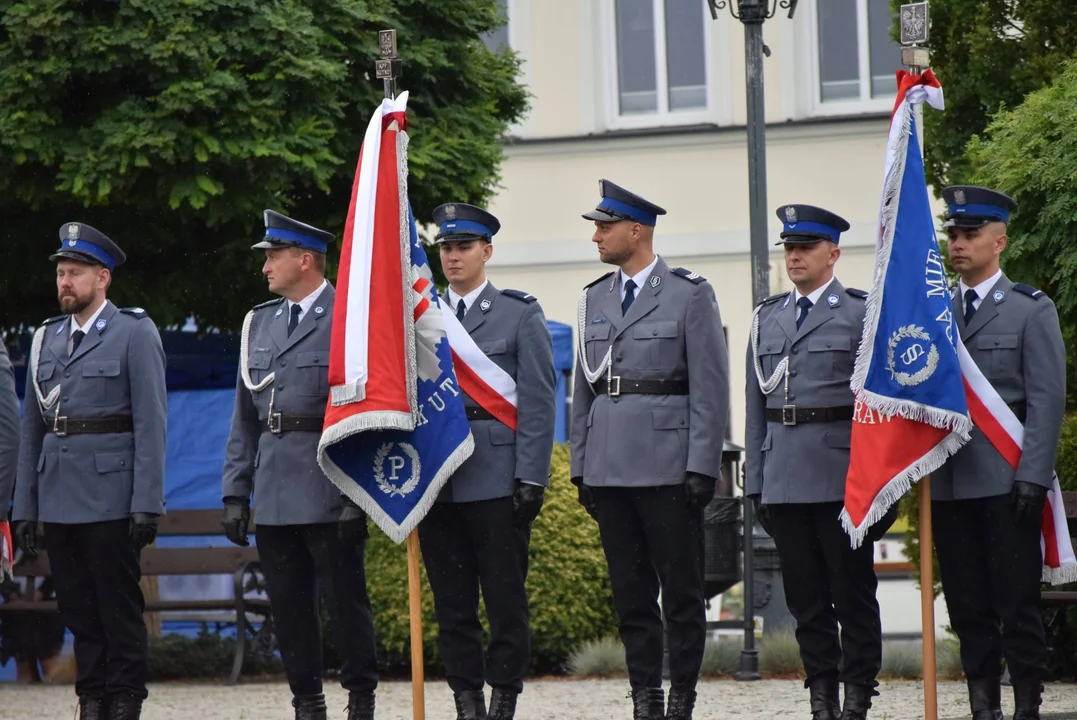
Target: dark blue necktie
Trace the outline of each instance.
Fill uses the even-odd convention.
[[[635,297],[635,290],[637,286],[633,280],[629,279],[625,284],[624,288],[625,290],[625,296],[621,303],[622,311],[622,315],[626,314],[633,302]]]
[[[290,336],[297,326],[299,322],[302,309],[299,304],[293,304],[291,308],[288,326],[288,335]]]
[[[74,355],[85,336],[85,333],[81,329],[77,329],[72,335],[71,339],[72,341],[72,347],[70,355],[72,356]]]
[[[966,326],[969,324],[976,311],[974,304],[974,302],[978,297],[977,293],[975,289],[970,288],[964,293],[965,305],[965,309],[964,318]]]
[[[456,316],[458,321],[462,322],[465,316],[466,312],[466,304],[462,298],[457,302]]]
[[[813,304],[807,297],[800,297],[796,303],[799,309],[800,309],[796,321],[796,328],[799,330]]]

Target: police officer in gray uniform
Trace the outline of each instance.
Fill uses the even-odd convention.
[[[934,476],[932,486],[933,525],[943,588],[951,624],[959,639],[962,664],[968,683],[973,717],[977,720],[1003,718],[1000,708],[1001,661],[1004,656],[1011,676],[1016,704],[1015,720],[1038,719],[1047,652],[1039,605],[1041,569],[1040,521],[1047,492],[1051,484],[1065,406],[1066,357],[1055,304],[1040,290],[1010,281],[1000,270],[999,259],[1008,242],[1006,222],[1017,204],[1004,194],[980,187],[956,186],[942,190],[947,209],[948,252],[951,264],[961,278],[952,303],[963,344],[986,378],[1024,424],[1024,447],[1016,472],[977,427],[969,440]]]
[[[448,302],[481,351],[516,381],[518,422],[515,432],[465,393],[465,406],[475,444],[474,454],[451,476],[434,506],[419,525],[421,550],[433,593],[446,678],[453,691],[459,720],[487,718],[483,683],[491,685],[490,720],[511,720],[530,660],[530,629],[526,581],[531,524],[540,512],[549,478],[555,421],[555,374],[552,339],[541,308],[533,296],[517,290],[499,290],[486,279],[485,265],[493,252],[492,239],[501,227],[496,217],[482,209],[462,203],[449,203],[434,210],[442,268],[449,282]],[[484,658],[478,603],[480,586],[490,625],[490,643]]]
[[[18,458],[20,427],[20,410],[13,368],[6,346],[0,341],[0,522],[8,520],[8,512],[14,488]]]
[[[50,257],[57,262],[58,299],[64,315],[48,319],[33,335],[23,421],[14,513],[18,542],[31,557],[36,557],[37,522],[44,522],[45,539],[60,615],[74,636],[77,671],[75,687],[83,720],[140,718],[142,701],[147,697],[147,633],[143,618],[144,600],[140,587],[140,550],[155,540],[157,517],[164,513],[163,485],[167,415],[164,354],[157,327],[141,308],[117,309],[106,297],[114,269],[127,259],[113,240],[85,223],[71,222],[60,227],[61,248]]]
[[[873,544],[896,520],[897,504],[868,532],[869,541],[854,551],[838,520],[843,504],[855,404],[850,381],[863,331],[866,292],[842,286],[834,276],[834,267],[840,256],[840,234],[850,229],[848,222],[830,211],[808,205],[788,205],[778,208],[787,274],[797,289],[767,298],[756,308],[746,362],[746,494],[752,499],[762,527],[775,538],[788,606],[797,623],[796,635],[805,669],[813,720],[860,720],[868,714],[882,660],[881,623],[873,561]],[[839,680],[845,683],[845,706],[841,707]]]
[[[713,289],[703,277],[682,268],[671,269],[653,250],[654,225],[664,209],[606,180],[601,181],[599,206],[582,217],[595,222],[594,239],[602,261],[621,268],[587,285],[580,299],[578,364],[575,371],[571,436],[571,476],[581,503],[598,522],[610,574],[621,639],[626,649],[635,719],[691,720],[706,632],[703,563],[702,509],[713,499],[729,411],[728,359],[719,310]],[[664,627],[657,599],[660,590],[668,633],[671,686],[667,716],[662,683]]]
[[[244,319],[237,391],[222,483],[225,534],[237,545],[246,546],[252,491],[257,512],[257,546],[297,720],[321,720],[327,717],[322,685],[323,663],[319,586],[325,590],[334,627],[337,651],[342,659],[341,685],[349,691],[348,720],[372,720],[378,676],[371,606],[366,592],[364,558],[367,530],[365,513],[342,496],[321,470],[316,457],[329,395],[328,371],[334,289],[325,279],[325,256],[333,235],[267,209],[264,214],[266,236],[252,248],[265,251],[264,271],[271,291],[283,297],[255,307]]]

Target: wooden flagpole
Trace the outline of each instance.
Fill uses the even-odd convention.
[[[420,550],[417,529],[411,532],[406,540],[407,553],[412,676],[413,720],[425,720],[423,643],[422,626],[420,570]],[[396,31],[391,29],[379,31],[379,43],[380,59],[375,62],[376,78],[384,80],[384,98],[393,99],[396,95],[396,79],[400,74],[400,61],[397,57],[397,44]]]
[[[934,610],[933,545],[931,505],[931,478],[929,474],[919,481],[919,538],[922,615],[923,672],[924,684],[924,720],[938,720],[937,699],[936,645]]]
[[[417,530],[412,530],[407,539],[408,572],[412,673],[413,720],[424,720],[425,714],[424,687],[424,670],[420,579],[420,554]]]

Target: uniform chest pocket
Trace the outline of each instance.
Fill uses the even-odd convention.
[[[318,397],[328,397],[329,391],[328,375],[329,350],[323,351],[298,352],[295,365],[299,374],[298,393],[305,396]]]
[[[38,365],[37,372],[37,379],[43,394],[47,396],[50,384],[48,381],[54,376],[55,370],[55,363],[51,361],[46,362],[42,362]]]
[[[760,340],[758,350],[758,357],[763,370],[764,378],[769,378],[773,373],[775,369],[785,355],[785,341],[782,339],[774,339],[770,340]]]
[[[251,379],[254,384],[260,383],[267,375],[272,362],[272,357],[270,353],[266,352],[260,353],[252,353],[248,355],[247,366]]]
[[[638,322],[632,329],[633,351],[633,359],[643,367],[654,369],[673,369],[681,358],[682,343],[677,321]]]
[[[489,356],[494,355],[502,355],[507,353],[507,342],[504,338],[488,340],[478,343],[483,353]]]
[[[851,339],[847,336],[820,336],[808,338],[808,352],[804,360],[806,364],[805,373],[809,378],[825,380],[829,380],[851,374],[852,364],[854,360]]]
[[[1020,367],[1019,338],[1018,334],[1000,334],[996,335],[980,335],[977,339],[977,349],[982,359],[989,355],[989,361],[984,368],[989,379],[1004,379],[1013,377]]]
[[[126,386],[125,378],[121,377],[121,362],[117,359],[113,360],[104,359],[100,360],[83,360],[78,398],[93,406],[107,406],[120,404],[124,401]]]
[[[592,369],[597,369],[598,365],[607,352],[610,332],[610,327],[608,323],[602,323],[588,326],[585,332],[585,344],[588,362]]]

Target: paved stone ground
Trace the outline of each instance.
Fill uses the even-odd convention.
[[[144,720],[290,720],[289,692],[286,683],[248,683],[235,687],[212,684],[153,684],[143,714]],[[542,680],[529,683],[518,707],[518,720],[618,720],[632,717],[625,681]],[[718,720],[726,718],[774,718],[805,719],[810,716],[801,682],[793,680],[768,680],[759,682],[707,681],[701,684],[695,720]],[[69,720],[74,712],[74,696],[71,686],[5,686],[0,689],[0,718],[24,720]],[[884,682],[870,716],[873,720],[912,720],[922,718],[922,686],[915,682]],[[378,720],[412,720],[410,684],[388,681],[378,689]],[[1047,687],[1043,707],[1043,720],[1077,720],[1077,685],[1052,684]],[[967,697],[964,683],[943,682],[938,685],[940,718],[967,718]],[[425,685],[427,720],[454,720],[451,695],[443,683],[431,683]],[[331,718],[342,718],[347,696],[338,687],[326,687]],[[1004,707],[1009,718],[1013,708],[1008,689],[1004,689]]]

